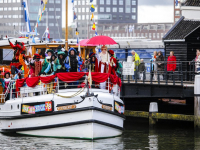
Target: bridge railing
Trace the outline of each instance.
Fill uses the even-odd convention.
[[[147,61],[144,63],[149,65],[145,65],[145,70],[140,70],[140,64],[136,61],[135,64],[134,75],[123,75],[123,72],[121,78],[122,79],[122,83],[133,83],[158,84],[183,85],[184,83],[193,84],[194,82],[195,75],[200,73],[200,63],[193,61],[178,61],[174,62],[160,61],[151,61],[147,62]]]

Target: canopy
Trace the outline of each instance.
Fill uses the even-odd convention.
[[[88,44],[103,45],[112,45],[117,44],[113,39],[107,36],[94,36],[96,37],[92,37],[87,43]]]
[[[88,44],[86,43],[90,40],[88,39],[83,39],[85,40],[81,40],[78,45],[77,43],[77,47],[80,43],[80,46],[97,46],[99,44]]]

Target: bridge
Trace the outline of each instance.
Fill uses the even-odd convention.
[[[164,62],[156,62],[157,64],[159,63],[163,63],[164,65],[164,70],[162,71],[158,71],[155,73],[151,67],[149,72],[145,69],[142,73],[138,71],[138,65],[136,68],[135,73],[134,71],[135,77],[133,81],[132,76],[128,75],[129,76],[122,75],[121,80],[122,80],[121,97],[122,99],[128,98],[135,99],[133,98],[141,99],[139,98],[145,99],[145,98],[149,99],[154,98],[165,98],[186,99],[194,99],[194,78],[197,73],[196,68],[197,64],[193,61],[189,62],[190,61],[177,61],[176,64],[176,71],[172,72],[167,71],[167,61],[162,61]],[[153,80],[156,74],[157,80]],[[153,62],[149,62],[152,67]]]

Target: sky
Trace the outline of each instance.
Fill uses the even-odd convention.
[[[174,5],[174,0],[138,0],[138,23],[162,23],[173,22],[173,18],[174,8],[173,3]],[[73,16],[72,5],[71,0],[68,0],[68,25],[72,25],[71,24],[73,20]],[[62,26],[65,27],[65,8],[65,4],[66,0],[63,0],[63,17]]]

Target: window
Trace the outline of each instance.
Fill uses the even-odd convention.
[[[77,5],[77,1],[74,1],[74,5]]]
[[[13,15],[13,18],[18,18],[18,15]]]
[[[7,11],[7,7],[4,7],[4,11]]]
[[[78,8],[78,12],[81,12],[81,8]]]
[[[136,5],[136,1],[134,0],[132,0],[132,5]]]
[[[49,23],[49,26],[54,26],[54,23]]]
[[[56,8],[56,11],[61,11],[61,9],[60,8]]]
[[[82,1],[82,5],[85,5],[85,1],[83,0]]]
[[[113,12],[117,12],[117,7],[113,7]]]
[[[49,11],[54,11],[54,8],[49,8]]]
[[[3,15],[0,15],[0,18],[3,18]]]
[[[89,19],[89,15],[86,15],[86,20],[88,20]]]
[[[110,14],[99,14],[98,16],[98,20],[111,20],[112,19],[112,15]]]
[[[54,18],[59,19],[61,18],[61,16],[57,16]]]
[[[100,7],[100,12],[104,12],[104,7]]]
[[[3,11],[3,9],[4,8],[0,7],[0,11]]]
[[[119,5],[123,5],[123,0],[119,0]]]
[[[85,8],[82,8],[82,12],[85,12]]]
[[[86,8],[86,12],[89,12],[89,8]]]
[[[113,5],[117,5],[117,0],[113,0]]]
[[[50,19],[54,19],[54,16],[50,15],[49,18]]]
[[[23,15],[19,15],[19,18],[23,18]]]
[[[119,12],[123,12],[123,8],[121,6],[119,9]]]
[[[160,38],[160,34],[158,32],[157,34],[157,38],[159,39]]]
[[[136,15],[132,15],[132,19],[135,20],[136,20]]]
[[[106,4],[109,5],[110,5],[110,0],[106,0]]]
[[[131,0],[126,0],[125,3],[125,12],[127,13],[131,13]]]
[[[8,18],[8,16],[6,15],[4,15],[4,18]]]
[[[164,34],[162,32],[161,34],[161,38],[163,38]]]
[[[49,3],[54,3],[54,0],[49,0]]]
[[[8,3],[11,3],[13,1],[9,0],[8,1]]]
[[[85,20],[85,15],[82,15],[82,20]]]
[[[23,7],[19,7],[19,10],[23,10]]]
[[[13,26],[18,26],[18,23],[13,23]]]
[[[110,7],[106,7],[106,12],[110,12]]]
[[[155,33],[153,33],[153,38],[155,38]]]
[[[117,37],[117,33],[115,33],[115,37]]]
[[[20,0],[17,0],[18,3],[20,3]]]
[[[16,3],[16,0],[13,0],[13,3]]]
[[[100,5],[104,5],[104,0],[100,0]]]
[[[78,1],[78,5],[81,5],[81,1]]]
[[[8,18],[12,18],[12,15],[8,15]]]
[[[7,3],[7,0],[4,0],[4,3]]]
[[[118,17],[115,15],[113,15],[113,19],[116,19]]]
[[[180,16],[180,11],[175,11],[175,16]]]
[[[55,3],[60,4],[60,0],[56,0]]]
[[[135,13],[136,12],[136,8],[132,8],[132,13]]]
[[[16,11],[18,10],[18,7],[13,7],[13,10]]]
[[[79,14],[78,19],[79,20],[81,20],[81,16]]]

